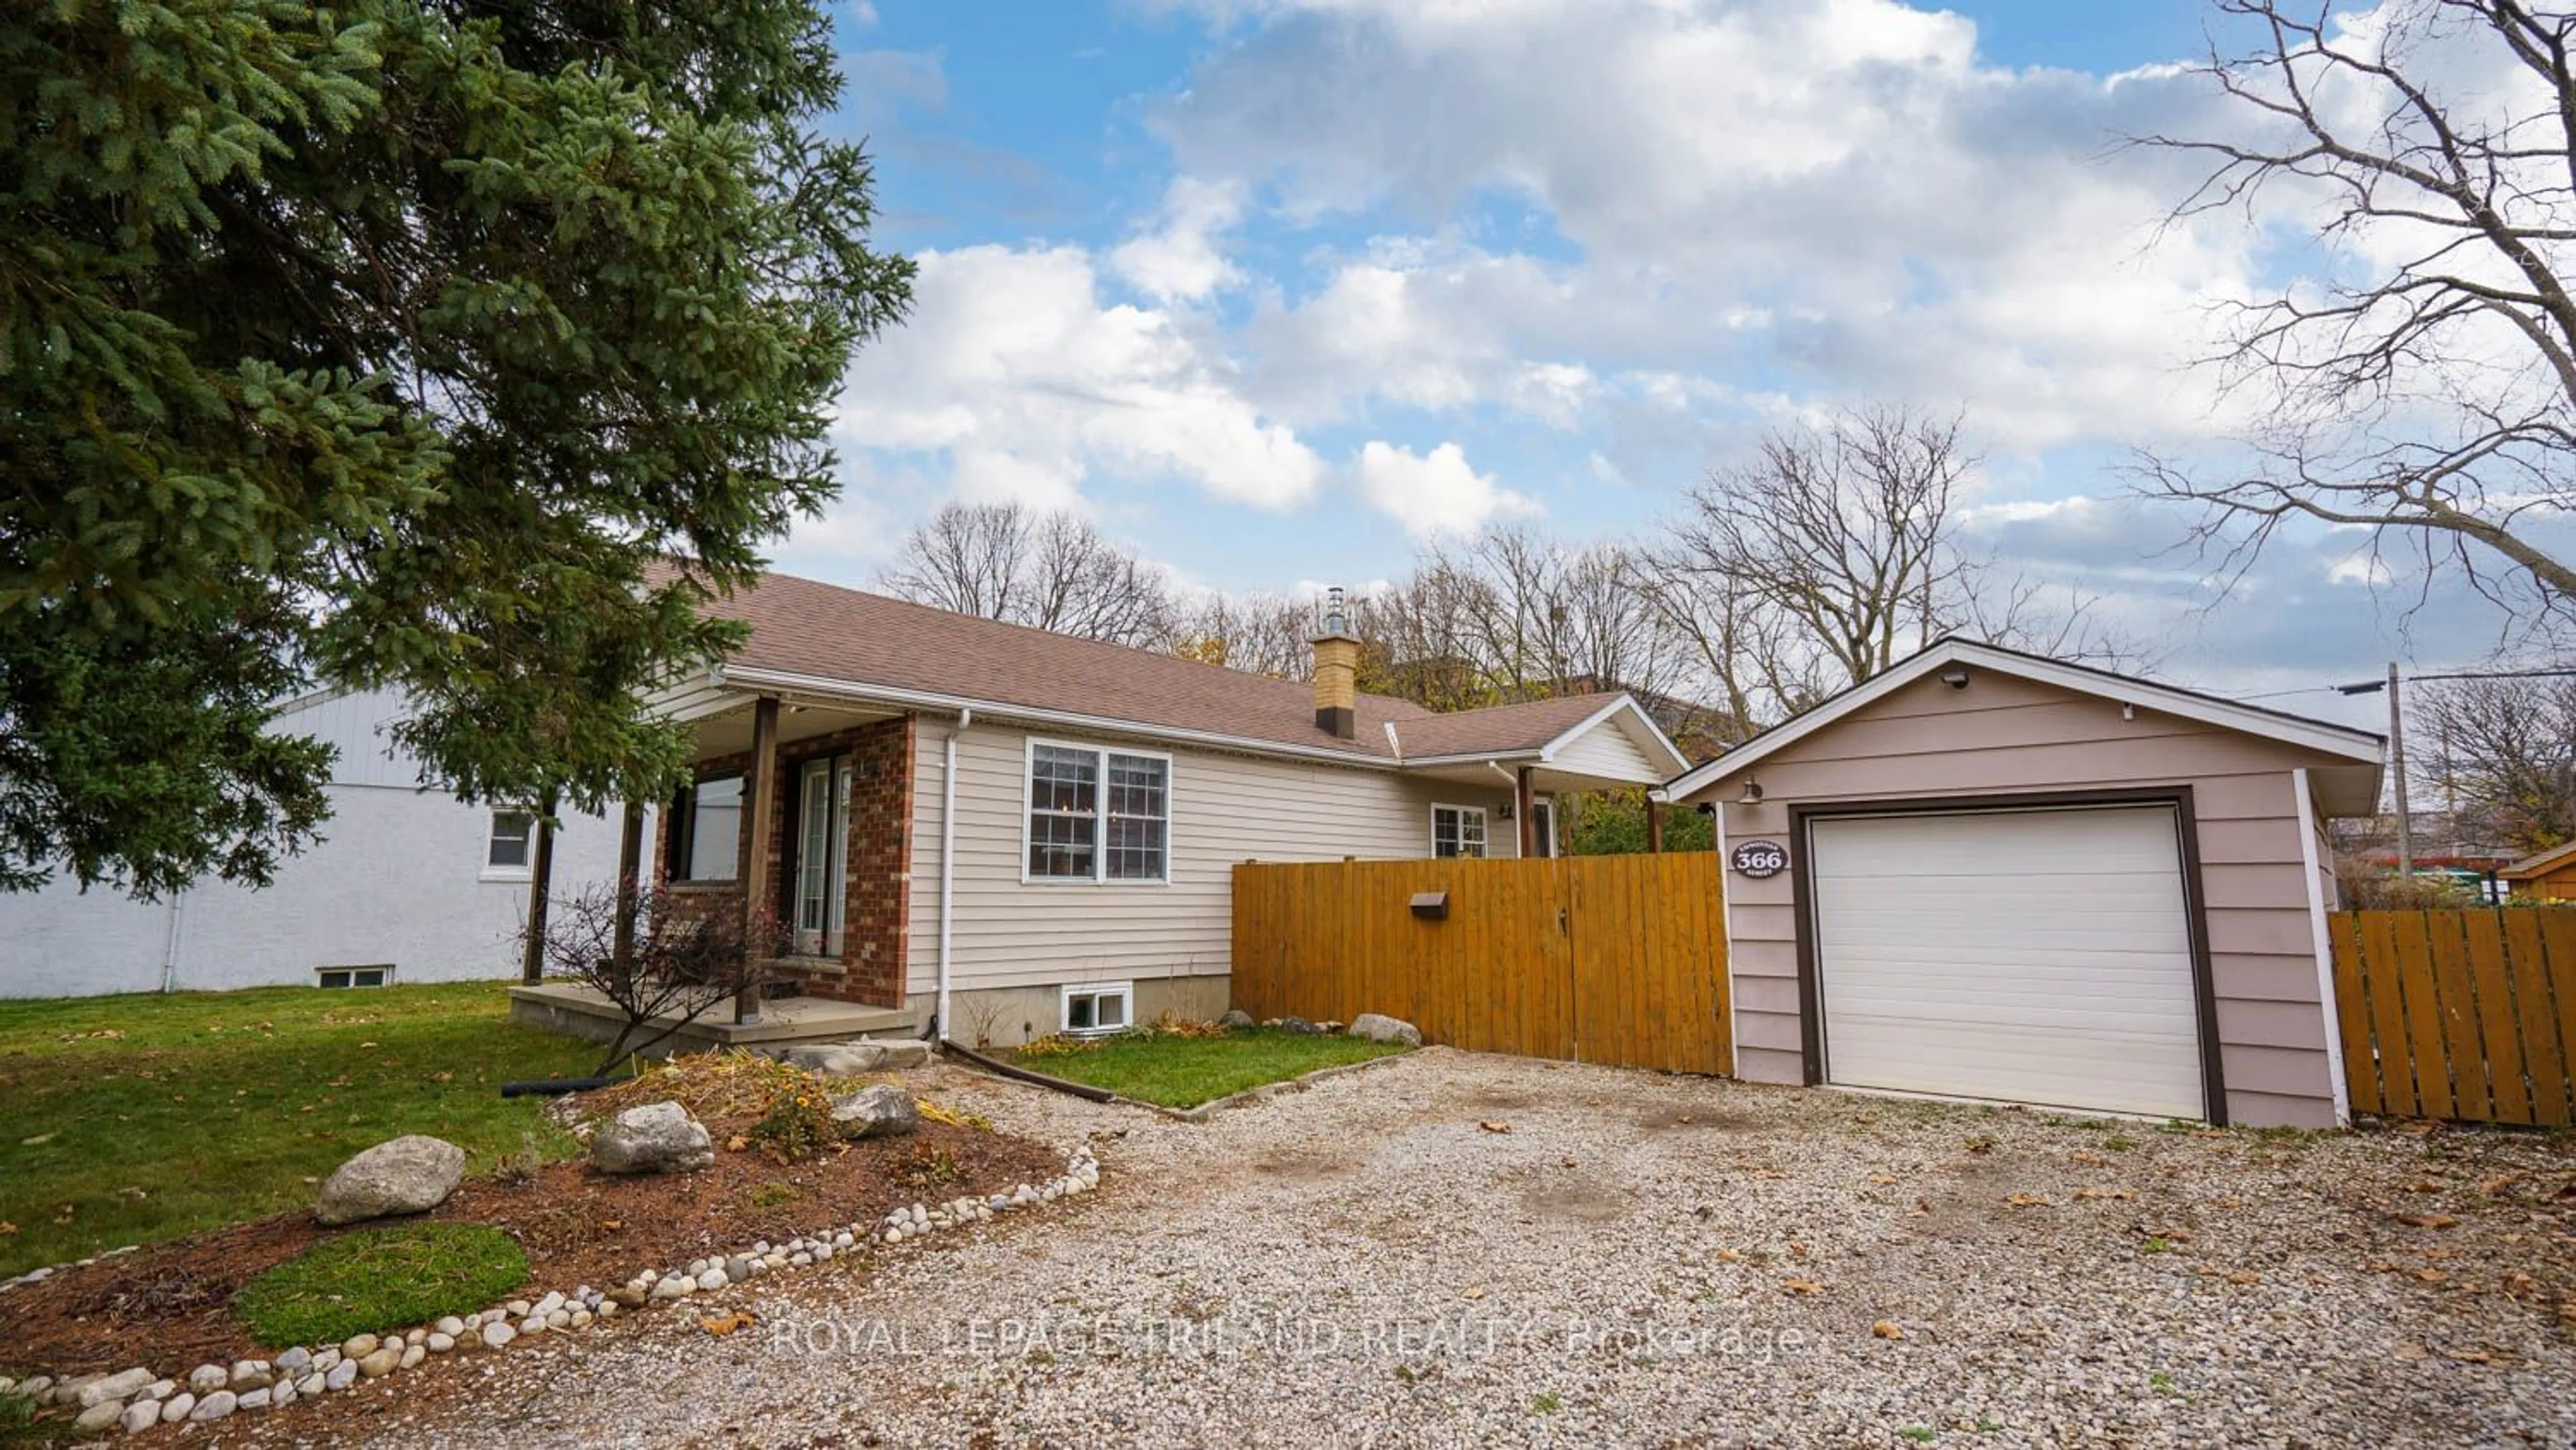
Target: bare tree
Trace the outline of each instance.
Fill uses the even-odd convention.
[[[2432,682],[2409,701],[2423,734],[2422,760],[2433,783],[2445,792],[2456,834],[2528,853],[2576,840],[2576,679],[2501,677]]]
[[[691,909],[696,903],[654,889],[637,892],[628,916],[614,887],[601,886],[584,891],[532,926],[530,936],[547,975],[595,990],[617,1007],[625,1019],[595,1071],[605,1073],[630,1054],[647,1052],[759,979],[766,963],[787,946],[786,934],[773,922],[746,923],[738,902],[712,911]],[[631,927],[630,942],[620,925]]]
[[[2576,607],[2576,567],[2531,526],[2569,508],[2576,460],[2576,303],[2567,264],[2576,226],[2576,15],[2513,0],[2391,0],[2365,24],[2340,29],[2326,1],[2220,0],[2219,11],[2254,37],[2247,54],[2212,52],[2201,71],[2232,104],[2236,135],[2139,137],[2140,143],[2208,158],[2212,168],[2172,213],[2177,223],[2238,209],[2252,222],[2324,208],[2318,235],[2334,261],[2321,284],[2300,283],[2232,309],[2235,330],[2219,363],[2231,388],[2251,388],[2270,424],[2255,443],[2258,467],[2215,477],[2151,457],[2142,469],[2144,491],[2199,507],[2196,537],[2240,575],[2286,522],[2303,518],[2370,529],[2376,545],[2400,542],[2421,553],[2427,575],[2454,571],[2492,598]]]
[[[1308,679],[1312,666],[1311,640],[1317,626],[1311,601],[1284,594],[1251,593],[1240,595],[1214,594],[1180,607],[1171,652],[1204,662],[1284,679]]]
[[[1090,523],[1066,513],[1038,513],[1016,503],[945,506],[906,535],[899,561],[880,576],[881,587],[900,597],[976,616],[1125,645],[1160,648],[1173,638],[1176,609],[1170,586],[1160,569],[1102,537]]]
[[[1768,433],[1752,463],[1711,472],[1649,556],[1647,599],[1661,621],[1660,647],[1692,659],[1741,732],[1789,716],[1832,693],[1873,676],[1943,635],[1959,634],[2062,658],[2134,665],[2139,652],[2080,589],[2062,588],[1971,553],[1957,506],[1973,460],[1962,445],[1962,420],[1882,406],[1838,413],[1820,424]]]

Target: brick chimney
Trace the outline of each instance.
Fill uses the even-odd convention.
[[[1361,643],[1349,630],[1348,605],[1345,590],[1337,585],[1329,590],[1323,605],[1320,633],[1312,640],[1315,717],[1318,727],[1346,741],[1356,737],[1356,680]]]

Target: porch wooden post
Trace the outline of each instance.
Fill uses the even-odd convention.
[[[744,811],[746,836],[742,848],[741,878],[748,952],[753,963],[766,959],[759,955],[758,934],[771,905],[769,850],[774,827],[778,744],[779,700],[764,696],[756,700],[749,763],[746,773]],[[747,980],[735,999],[735,1022],[752,1024],[760,1020],[759,981]]]
[[[640,873],[644,811],[640,802],[629,801],[625,805],[621,828],[619,870],[617,886],[617,908],[612,949],[619,976],[624,977],[631,969],[634,953],[636,920],[640,890]]]
[[[1664,849],[1663,806],[1649,797],[1645,803],[1646,838],[1649,853],[1661,853]]]
[[[537,985],[542,981],[544,958],[544,938],[547,931],[553,849],[553,832],[550,820],[556,802],[550,797],[543,805],[534,826],[526,933],[523,945],[522,984]]]
[[[1533,859],[1538,855],[1532,779],[1534,767],[1522,766],[1516,774],[1516,813],[1519,829],[1519,854],[1522,859]]]

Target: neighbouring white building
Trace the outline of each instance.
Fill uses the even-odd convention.
[[[327,691],[299,699],[279,714],[272,730],[321,738],[337,747],[321,840],[282,863],[272,886],[258,891],[212,879],[156,902],[140,902],[109,886],[83,891],[67,879],[28,894],[0,895],[0,997],[40,997],[289,985],[343,987],[515,977],[529,893],[534,831],[528,813],[463,803],[446,792],[421,788],[416,763],[392,746],[387,730],[405,708],[399,693]],[[552,893],[558,902],[616,877],[618,832],[614,820],[568,815],[556,836]]]

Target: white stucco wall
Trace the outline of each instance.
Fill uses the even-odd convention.
[[[516,938],[527,910],[527,877],[485,871],[491,811],[413,786],[411,770],[387,754],[372,732],[396,707],[382,696],[350,696],[281,717],[278,728],[333,739],[341,748],[323,840],[283,864],[272,887],[258,892],[212,880],[161,903],[139,903],[108,887],[84,893],[65,880],[25,895],[0,896],[0,998],[161,991],[166,979],[180,991],[314,983],[317,967],[393,964],[397,982],[500,978],[517,972]],[[571,816],[557,835],[554,878],[558,901],[616,876],[616,822],[594,816]]]

